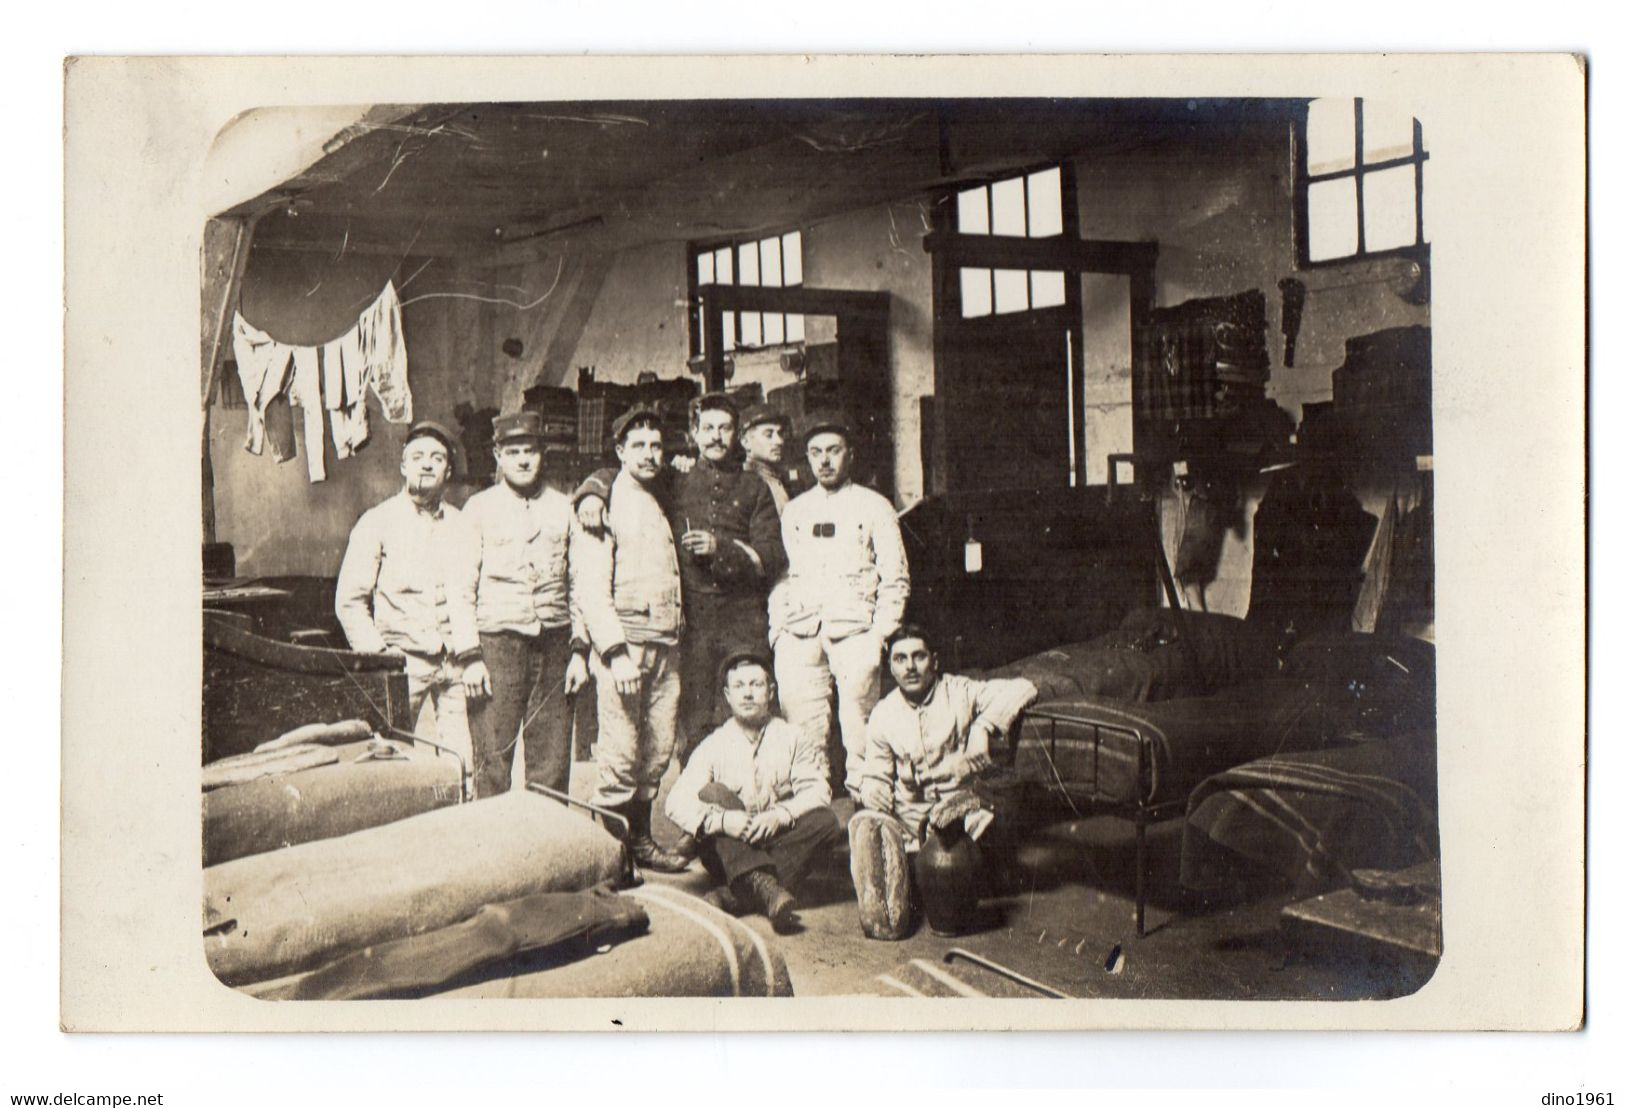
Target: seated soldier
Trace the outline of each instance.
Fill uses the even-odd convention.
[[[1036,686],[1024,679],[984,681],[940,672],[938,656],[926,630],[907,623],[886,637],[885,660],[898,687],[876,705],[868,720],[862,795],[864,806],[849,822],[853,876],[865,931],[873,937],[898,938],[907,926],[913,902],[903,858],[919,852],[930,829],[982,838],[996,814],[971,787],[972,780],[992,766],[989,750],[993,737],[1007,734],[1019,714],[1038,696]]]
[[[792,892],[839,834],[839,822],[831,809],[827,765],[822,751],[799,729],[772,714],[775,690],[770,661],[761,653],[743,652],[730,656],[721,667],[724,695],[732,717],[706,737],[693,753],[667,798],[666,811],[671,819],[699,842],[699,855],[707,870],[722,883],[705,896],[710,903],[734,914],[755,910],[765,914],[777,932],[794,929],[796,903]]]

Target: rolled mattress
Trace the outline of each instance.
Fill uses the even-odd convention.
[[[439,929],[471,917],[481,906],[543,892],[580,891],[621,875],[624,855],[619,841],[587,818],[550,799],[523,791],[492,798],[436,810],[378,827],[229,861],[204,869],[204,945],[209,966],[222,982],[234,985],[293,974],[373,944]]]
[[[368,752],[368,742],[354,742],[332,749],[338,760],[214,789],[203,793],[203,864],[208,867],[249,855],[321,839],[336,837],[458,803],[461,793],[459,762],[430,748],[392,742],[398,757],[357,761]]]

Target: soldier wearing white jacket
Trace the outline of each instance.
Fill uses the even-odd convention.
[[[909,591],[908,568],[896,512],[887,498],[850,481],[853,437],[849,423],[837,413],[811,416],[806,429],[807,458],[818,485],[790,501],[782,515],[782,532],[789,568],[770,605],[770,635],[784,716],[823,749],[830,735],[832,684],[838,709],[845,755],[844,787],[858,802],[863,771],[865,722],[880,695],[881,644],[902,622]]]

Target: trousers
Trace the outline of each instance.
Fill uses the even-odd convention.
[[[642,677],[637,695],[624,698],[617,690],[609,667],[595,651],[590,664],[597,687],[599,733],[595,751],[598,777],[592,803],[613,809],[634,801],[652,801],[657,795],[659,784],[672,759],[676,743],[677,714],[680,688],[679,668],[681,651],[679,646],[655,643],[627,644],[627,648]]]
[[[473,749],[462,681],[462,669],[445,655],[431,658],[420,654],[406,653],[406,668],[411,726],[416,728],[425,703],[432,705],[435,715],[435,741],[458,753],[467,765],[473,761]]]
[[[511,631],[479,632],[481,652],[490,676],[492,696],[472,702],[469,712],[474,751],[474,794],[476,799],[501,794],[510,787],[516,748],[523,738],[525,781],[567,793],[571,763],[569,741],[572,711],[562,687],[570,656],[570,627],[545,628],[536,636]]]
[[[787,632],[779,637],[775,650],[775,667],[781,704],[786,720],[802,728],[808,739],[830,753],[832,690],[836,702],[844,752],[844,789],[857,796],[863,775],[866,722],[881,694],[880,647],[873,634],[865,632],[832,642],[823,632],[805,639]]]
[[[728,718],[729,713],[721,693],[722,683],[719,668],[730,655],[742,651],[754,651],[767,655],[767,617],[764,598],[759,594],[724,595],[695,593],[685,596],[685,622],[682,649],[679,719],[683,733],[680,757],[684,763],[699,743]]]
[[[839,820],[829,807],[819,807],[802,815],[793,826],[761,845],[753,845],[722,835],[711,836],[701,842],[699,856],[707,871],[725,884],[758,869],[773,868],[780,883],[792,892],[840,836]],[[714,782],[701,788],[699,799],[732,810],[744,810],[745,806],[734,791]]]

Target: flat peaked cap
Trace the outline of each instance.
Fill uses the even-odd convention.
[[[540,413],[529,411],[520,412],[494,417],[492,421],[494,441],[498,443],[528,438],[537,439],[542,438],[542,421]]]
[[[787,414],[771,404],[763,403],[752,406],[743,413],[740,428],[741,433],[749,430],[753,427],[769,423],[777,423],[788,432],[790,420]]]
[[[839,433],[850,444],[855,439],[852,424],[844,412],[832,410],[826,410],[809,414],[803,432],[803,440],[809,440],[818,433],[831,432]]]
[[[659,428],[661,421],[659,414],[654,408],[646,405],[639,404],[634,406],[615,420],[611,427],[613,441],[618,444],[623,440],[629,428],[635,423],[641,420],[652,420]]]
[[[454,452],[457,439],[451,430],[443,424],[432,420],[420,420],[411,425],[405,439],[405,444],[421,437],[431,437],[441,442],[446,448],[449,456]]]
[[[689,416],[691,421],[695,420],[701,412],[709,410],[719,410],[729,412],[737,423],[740,415],[737,405],[729,395],[723,392],[708,392],[693,399],[689,405]]]

